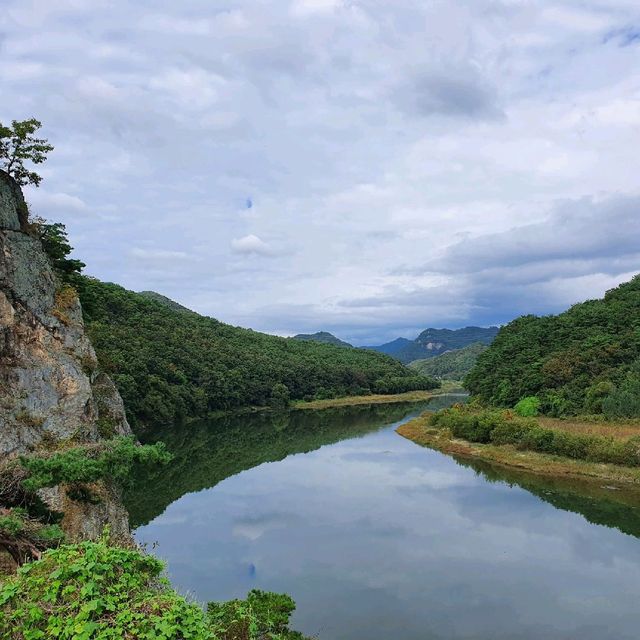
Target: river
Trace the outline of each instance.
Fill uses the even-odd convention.
[[[635,497],[598,485],[547,479],[465,462],[418,446],[394,433],[399,424],[425,409],[426,405],[395,405],[273,415],[248,415],[194,425],[154,436],[165,441],[176,457],[169,467],[139,479],[126,497],[137,539],[166,561],[173,586],[201,601],[232,599],[254,588],[290,593],[298,604],[291,626],[322,640],[529,639],[619,640],[638,637],[640,580],[640,508]],[[442,397],[427,407],[436,408],[455,399]]]

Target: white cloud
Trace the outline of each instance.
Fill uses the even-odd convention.
[[[250,234],[240,238],[232,240],[231,245],[234,252],[241,254],[255,254],[265,256],[270,256],[274,255],[273,249],[256,235]]]
[[[88,209],[87,205],[83,200],[76,196],[61,192],[52,193],[39,189],[29,189],[28,199],[35,214],[45,217],[62,213],[87,213]]]

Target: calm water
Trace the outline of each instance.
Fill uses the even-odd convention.
[[[637,639],[640,620],[640,540],[640,516],[636,498],[608,488],[539,478],[460,463],[449,457],[415,445],[393,432],[400,422],[425,408],[402,406],[293,414],[279,417],[252,416],[202,425],[163,435],[176,457],[170,468],[153,478],[141,478],[128,500],[139,542],[157,543],[156,554],[167,560],[173,584],[203,601],[243,597],[251,587],[286,592],[299,604],[292,626],[323,640],[526,639]]]

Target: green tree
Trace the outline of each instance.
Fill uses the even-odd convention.
[[[29,184],[39,186],[42,177],[25,166],[25,162],[30,162],[36,165],[41,164],[46,160],[47,154],[55,148],[45,139],[37,138],[33,135],[43,125],[38,120],[33,118],[23,121],[13,120],[10,127],[0,124],[0,167],[15,179],[17,183],[23,186]]]
[[[86,264],[77,259],[67,258],[74,248],[69,243],[65,225],[61,223],[47,223],[44,219],[38,218],[34,222],[36,228],[44,249],[51,261],[52,265],[62,280],[71,284],[75,284],[75,276],[79,275]]]
[[[290,392],[287,386],[281,383],[276,383],[272,388],[269,403],[272,408],[278,410],[282,410],[288,408],[290,401]]]

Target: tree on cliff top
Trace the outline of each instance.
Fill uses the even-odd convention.
[[[25,167],[25,162],[29,161],[34,164],[41,164],[46,160],[47,154],[55,148],[45,139],[36,138],[33,134],[43,125],[37,120],[33,118],[23,121],[13,120],[9,128],[0,122],[0,167],[13,177],[20,186],[31,184],[38,187],[43,177]]]

